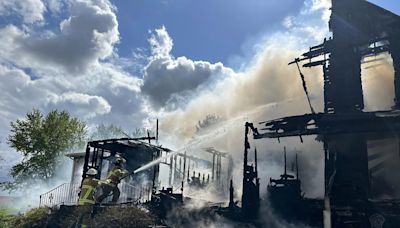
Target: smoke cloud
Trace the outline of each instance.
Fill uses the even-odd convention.
[[[310,46],[323,41],[324,36],[328,35],[327,26],[324,22],[305,21],[310,14],[316,14],[322,17],[326,8],[320,7],[302,11],[299,15],[295,16],[288,31],[278,32],[262,39],[259,44],[255,45],[260,50],[242,71],[234,71],[226,77],[215,76],[214,82],[195,92],[189,101],[176,110],[162,113],[161,130],[163,135],[168,135],[163,141],[172,146],[180,146],[198,137],[203,137],[208,134],[213,135],[200,143],[199,148],[212,146],[220,150],[229,152],[234,160],[233,178],[236,182],[241,184],[244,141],[244,123],[248,121],[254,123],[290,115],[298,115],[310,112],[306,97],[301,84],[301,80],[295,66],[287,64],[306,50]],[[303,143],[294,138],[281,140],[281,145],[275,140],[259,140],[251,142],[253,150],[256,146],[258,150],[262,194],[266,194],[266,186],[270,177],[277,178],[283,171],[283,146],[287,144],[289,162],[294,161],[295,150],[300,154],[301,177],[303,181],[303,189],[309,197],[323,197],[323,166],[319,165],[323,160],[322,146],[309,136]],[[321,69],[304,69],[312,104],[317,111],[323,111],[322,95],[323,81]],[[199,136],[195,127],[199,120],[203,120],[208,114],[214,114],[226,120],[215,127],[220,130],[217,134],[208,132]],[[312,5],[316,1],[306,2]],[[251,160],[254,153],[249,154]],[[237,190],[241,191],[239,184]],[[305,7],[310,7],[306,3]]]
[[[167,145],[181,147],[195,138],[209,134],[213,136],[202,142],[199,147],[214,147],[220,150],[229,152],[234,159],[233,180],[241,181],[244,143],[244,125],[246,121],[256,123],[286,116],[310,113],[310,111],[297,69],[294,65],[286,65],[291,61],[306,51],[309,46],[313,46],[322,42],[324,37],[330,37],[327,23],[330,13],[330,1],[322,1],[314,0],[305,2],[304,8],[299,15],[292,15],[283,21],[287,30],[275,33],[267,37],[262,38],[260,42],[254,46],[261,50],[246,65],[241,71],[234,71],[226,77],[215,76],[214,82],[204,87],[200,90],[196,90],[190,100],[176,110],[162,113],[161,130]],[[302,144],[298,138],[281,139],[280,143],[275,140],[268,139],[252,141],[252,151],[256,146],[258,150],[261,184],[261,192],[265,195],[267,183],[270,177],[277,178],[283,171],[283,146],[288,148],[288,166],[294,161],[295,153],[299,154],[300,177],[302,181],[302,187],[306,197],[314,197],[321,198],[324,194],[324,185],[323,146],[312,136],[305,138]],[[366,111],[388,109],[393,105],[393,69],[390,58],[385,55],[379,63],[363,64],[362,76]],[[303,69],[312,105],[317,112],[323,112],[323,77],[321,68]],[[208,132],[199,136],[195,127],[199,120],[203,120],[208,114],[214,114],[226,120],[215,127],[220,129],[218,134]],[[319,20],[308,19],[311,15],[318,15]]]
[[[382,54],[377,56],[364,59],[366,63],[362,65],[362,79],[364,99],[365,107],[365,111],[390,110],[394,103],[394,73],[393,62],[390,55],[386,54]]]

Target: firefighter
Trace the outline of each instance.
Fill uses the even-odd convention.
[[[102,193],[97,197],[96,202],[101,203],[104,199],[108,197],[111,192],[112,192],[112,202],[115,203],[118,201],[120,194],[120,190],[118,189],[118,185],[120,182],[122,177],[128,174],[128,170],[127,172],[122,166],[126,161],[124,158],[118,157],[117,158],[114,163],[114,167],[113,168],[109,173],[106,180],[101,182],[99,186],[100,189],[101,187]]]
[[[86,172],[87,177],[83,180],[78,205],[94,205],[95,203],[94,194],[97,187],[99,183],[99,180],[94,177],[98,174],[97,169],[91,168]]]
[[[80,211],[80,215],[78,218],[77,226],[76,227],[84,228],[88,227],[92,227],[91,222],[91,217],[93,209],[93,207],[95,203],[94,194],[96,189],[99,184],[99,180],[94,177],[98,174],[97,169],[91,168],[85,173],[87,177],[83,180],[80,194],[78,203]]]

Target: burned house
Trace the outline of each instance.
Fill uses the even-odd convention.
[[[399,222],[400,214],[400,205],[395,197],[383,200],[374,198],[371,185],[379,181],[380,176],[375,174],[386,165],[370,162],[382,155],[369,153],[368,145],[372,142],[393,139],[398,141],[400,130],[400,115],[398,111],[400,102],[400,17],[390,12],[364,0],[332,0],[332,13],[329,24],[333,36],[311,49],[289,64],[297,64],[310,107],[311,113],[299,116],[284,117],[280,119],[260,123],[261,131],[253,131],[255,139],[268,138],[299,137],[302,142],[302,136],[315,135],[323,142],[325,157],[325,181],[324,222],[327,227],[371,227],[383,218],[385,227],[394,227]],[[361,78],[361,65],[364,58],[381,54],[386,53],[391,55],[395,72],[394,79],[395,97],[393,110],[364,111],[364,103],[363,88]],[[305,80],[300,68],[299,64],[304,62],[303,67],[322,67],[324,82],[324,112],[316,113],[309,98]],[[398,146],[396,151],[391,151],[398,154]]]
[[[116,156],[120,156],[126,159],[125,169],[132,171],[150,162],[161,155],[161,152],[166,151],[161,148],[139,140],[126,138],[120,139],[108,139],[88,142],[85,155],[85,160],[83,168],[83,178],[86,172],[89,168],[95,168],[98,172],[98,179],[104,179],[111,168]],[[150,181],[154,178],[157,178],[158,172],[157,166],[152,170],[144,170],[141,176],[148,181]]]
[[[212,187],[219,190],[224,190],[229,184],[229,180],[232,174],[233,161],[231,156],[228,153],[219,151],[214,148],[210,147],[208,148],[204,148],[195,155],[187,152],[174,154],[164,161],[163,164],[167,165],[169,170],[168,184],[176,189],[181,187],[182,183],[191,190],[200,190],[208,187]],[[209,156],[210,153],[212,157]]]
[[[168,183],[169,186],[173,186],[175,188],[181,188],[182,182],[187,184],[195,188],[201,188],[205,186],[205,180],[203,185],[202,182],[202,177],[206,177],[205,176],[204,170],[209,168],[213,164],[209,160],[205,159],[192,155],[186,153],[178,153],[170,157],[164,164],[167,165],[169,170]],[[204,172],[202,174],[200,170]]]
[[[130,172],[132,172],[141,167],[160,157],[164,154],[171,152],[170,150],[160,146],[156,146],[150,143],[151,137],[144,137],[142,138],[125,138],[100,140],[88,142],[85,155],[85,160],[83,168],[82,179],[86,178],[86,171],[91,168],[94,168],[98,171],[97,178],[101,179],[105,179],[113,166],[113,163],[118,156],[122,157],[126,160],[125,169]],[[126,178],[123,183],[124,186],[121,186],[122,194],[125,192],[129,196],[127,200],[150,200],[152,191],[158,188],[159,164],[158,164]],[[143,140],[148,140],[148,142],[141,141]]]
[[[86,176],[86,171],[91,168],[98,170],[97,178],[102,180],[106,179],[107,175],[112,168],[116,157],[120,156],[126,159],[125,169],[131,172],[166,154],[170,153],[170,150],[150,143],[156,137],[144,137],[142,138],[125,138],[111,139],[91,141],[87,143],[86,152],[74,153],[67,154],[67,156],[73,159],[73,164],[71,182],[63,184],[40,196],[40,206],[74,205],[77,203],[80,190],[81,182]],[[150,168],[124,179],[119,185],[121,193],[119,203],[134,202],[142,202],[150,200],[154,189],[157,189],[159,173],[159,163]]]

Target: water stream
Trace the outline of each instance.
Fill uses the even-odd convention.
[[[166,159],[179,153],[183,153],[185,151],[190,150],[197,149],[202,142],[221,137],[227,134],[232,128],[240,126],[244,127],[245,123],[248,119],[248,117],[265,110],[267,108],[273,107],[277,103],[267,104],[256,108],[251,111],[244,113],[237,117],[232,118],[221,123],[220,123],[213,127],[213,129],[200,135],[196,135],[190,142],[183,147],[155,160],[152,161],[140,167],[133,172],[137,173],[152,167],[160,163]]]

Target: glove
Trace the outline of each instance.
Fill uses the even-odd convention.
[[[109,185],[111,183],[110,180],[106,179],[106,180],[99,181],[99,186],[105,185]]]

